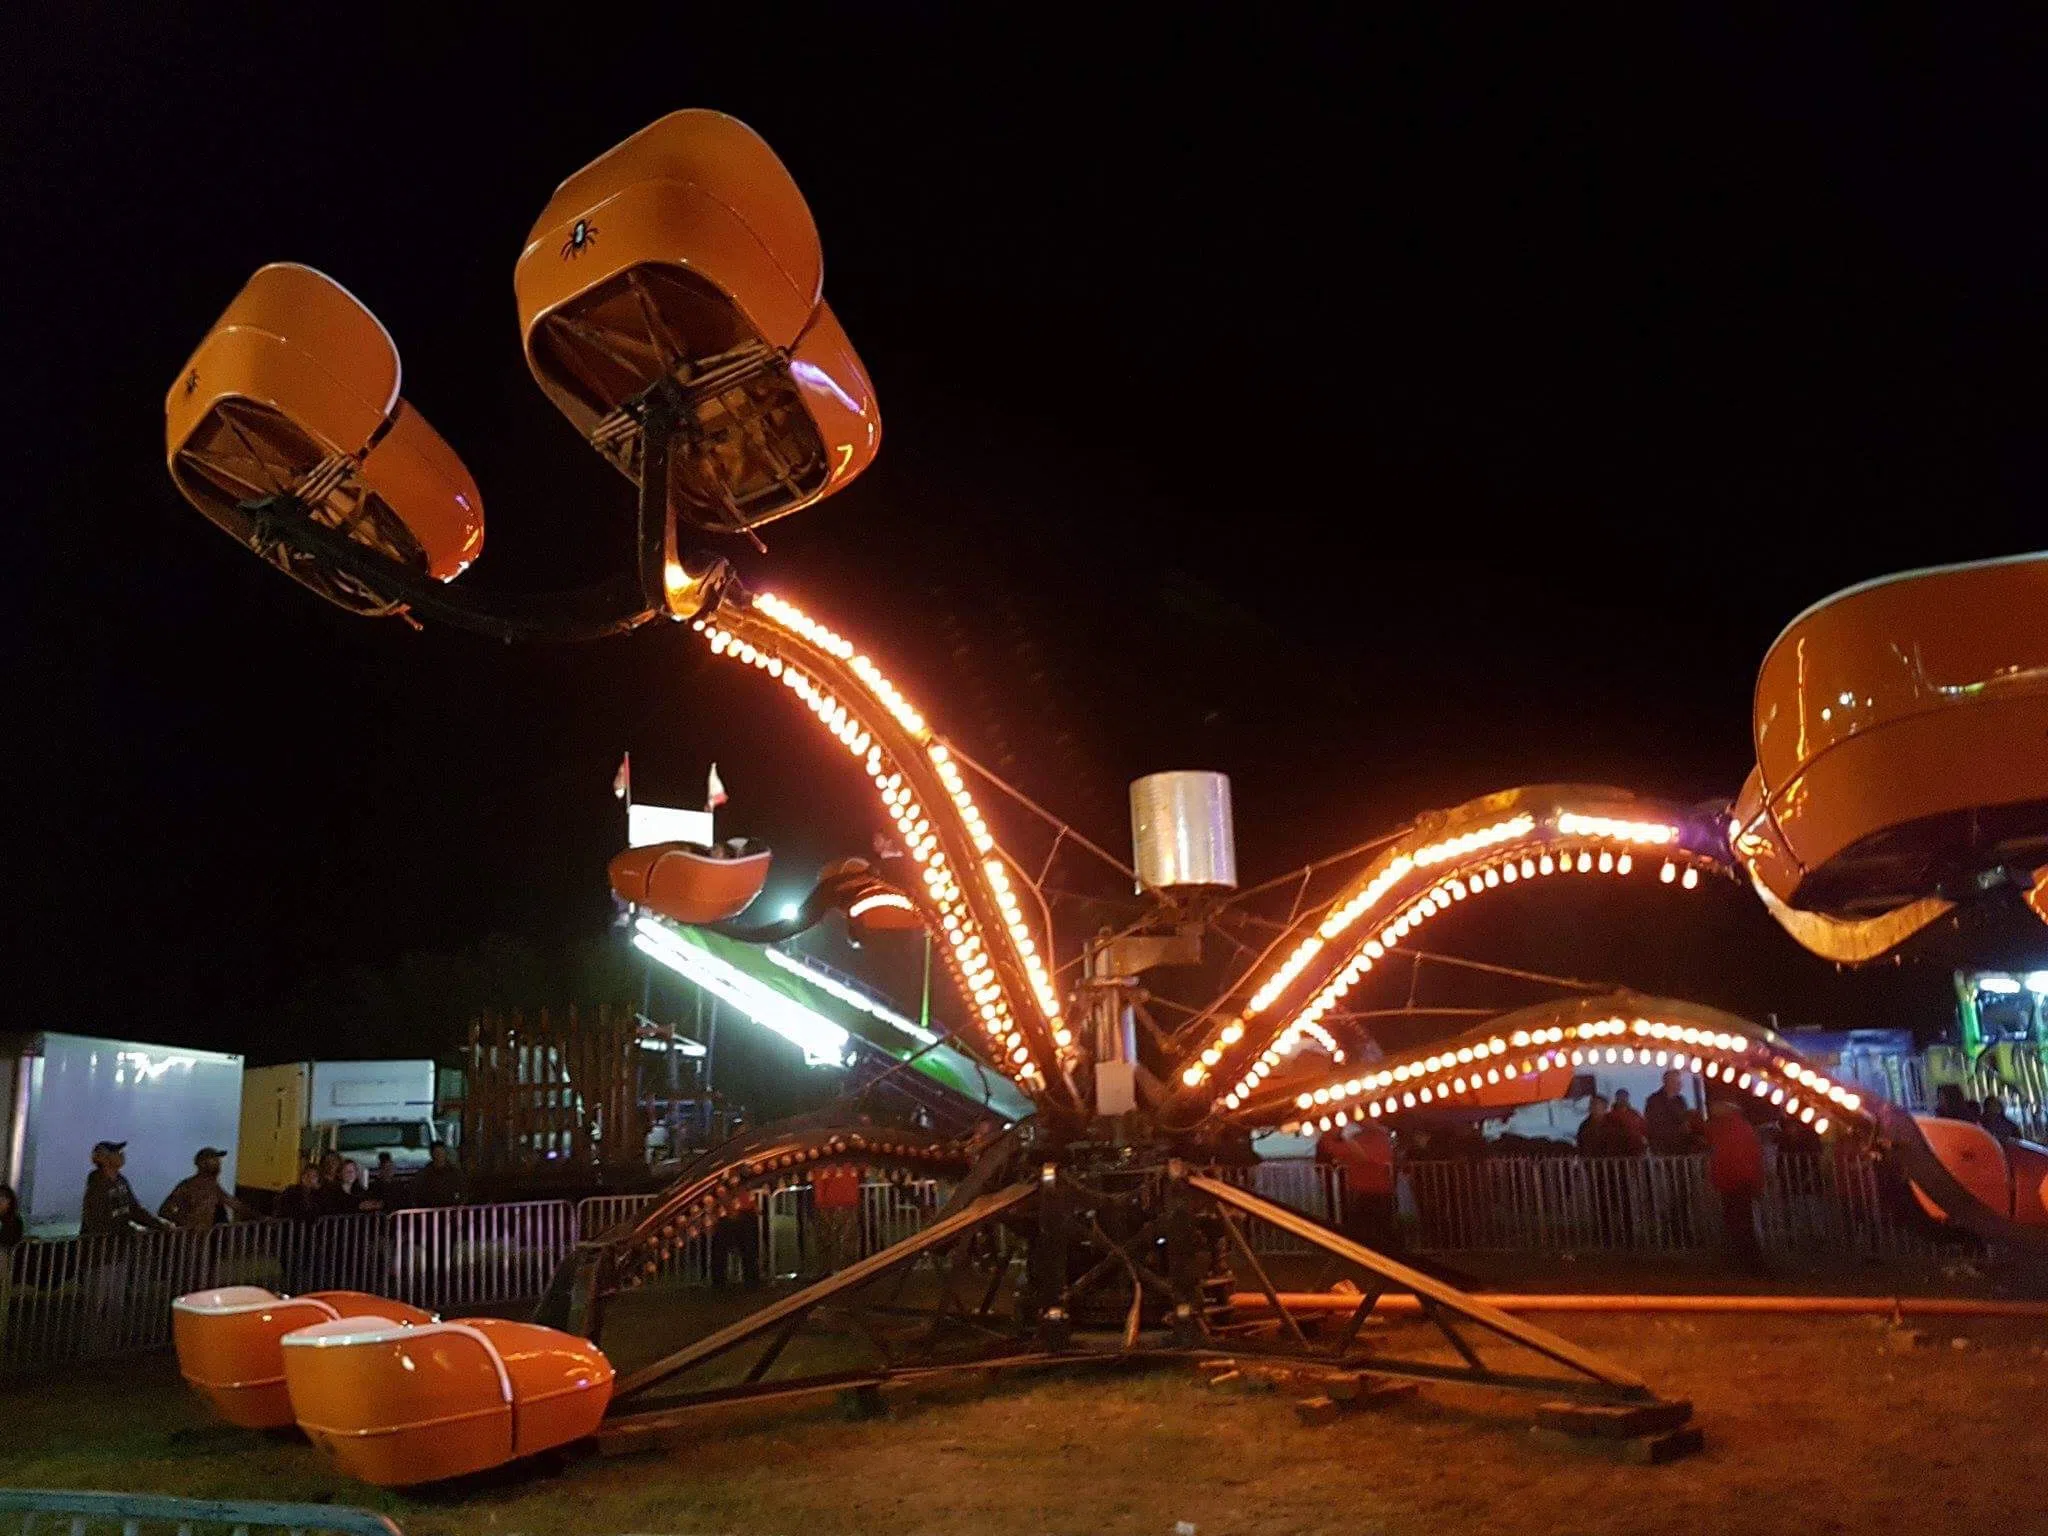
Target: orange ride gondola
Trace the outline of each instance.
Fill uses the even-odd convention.
[[[1871,958],[1947,912],[1955,900],[1997,886],[2038,887],[2048,850],[2048,630],[2038,619],[2048,595],[2048,554],[1909,572],[1875,580],[1828,598],[1794,619],[1765,656],[1754,698],[1756,765],[1734,809],[1733,844],[1764,900],[1802,943],[1841,961]]]
[[[2001,1141],[1976,1124],[1924,1115],[1914,1116],[1922,1136],[1949,1174],[1977,1200],[2002,1217],[2024,1227],[2048,1227],[2048,1149],[2025,1141]],[[1915,1183],[1911,1188],[1921,1207],[1938,1220],[1949,1220],[1949,1213]]]
[[[166,441],[171,475],[188,501],[240,542],[253,545],[258,531],[244,504],[290,491],[315,521],[426,577],[445,582],[460,574],[481,552],[484,526],[480,494],[456,453],[400,394],[401,369],[396,346],[375,315],[332,279],[307,266],[277,262],[256,271],[188,360],[166,398]],[[388,613],[393,605],[311,557],[278,545],[267,551],[290,575],[340,605],[362,613]]]
[[[768,877],[773,855],[765,849],[723,858],[716,851],[691,843],[670,842],[631,848],[615,856],[609,866],[610,885],[618,898],[679,923],[697,925],[722,922],[738,915],[758,897]]]
[[[283,1428],[295,1422],[286,1384],[282,1343],[283,1336],[304,1327],[372,1313],[391,1320],[391,1326],[415,1326],[433,1321],[433,1315],[403,1303],[352,1291],[330,1291],[283,1297],[257,1286],[232,1286],[193,1293],[177,1298],[172,1304],[174,1344],[182,1377],[207,1397],[225,1421],[248,1429]]]
[[[584,1338],[537,1325],[485,1318],[406,1328],[382,1318],[368,1316],[322,1323],[290,1334],[283,1345],[291,1401],[300,1427],[349,1476],[384,1487],[417,1485],[475,1472],[584,1438],[595,1431],[610,1401],[614,1372],[604,1354]]]
[[[817,232],[801,193],[773,151],[746,125],[714,111],[686,110],[663,117],[564,181],[534,225],[514,274],[527,360],[541,388],[598,450],[636,483],[641,479],[643,402],[663,386],[675,411],[678,434],[668,467],[670,499],[678,514],[706,531],[746,530],[801,509],[850,481],[874,459],[881,428],[872,384],[822,294],[822,257]]]

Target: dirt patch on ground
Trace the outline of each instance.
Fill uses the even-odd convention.
[[[220,1428],[161,1356],[7,1391],[0,1482],[360,1503],[392,1513],[412,1536],[775,1533],[1170,1533],[1187,1521],[1203,1535],[1515,1533],[1825,1532],[2021,1530],[2035,1507],[2048,1323],[1921,1323],[1929,1342],[1902,1354],[1877,1318],[1587,1317],[1553,1319],[1559,1332],[1628,1363],[1667,1395],[1691,1398],[1708,1439],[1705,1454],[1666,1467],[1633,1467],[1532,1442],[1528,1401],[1431,1387],[1409,1402],[1309,1429],[1297,1424],[1287,1394],[1211,1387],[1190,1370],[1118,1368],[1014,1378],[895,1402],[884,1419],[854,1422],[831,1406],[706,1431],[682,1446],[623,1459],[559,1458],[421,1497],[381,1494],[335,1477],[303,1441]]]

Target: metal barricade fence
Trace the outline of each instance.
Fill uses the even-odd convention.
[[[154,1536],[175,1532],[177,1536],[405,1536],[396,1522],[370,1511],[333,1505],[198,1499],[157,1495],[38,1489],[0,1489],[0,1513],[21,1516],[6,1528],[23,1536],[115,1536]]]
[[[284,1286],[288,1291],[351,1290],[390,1295],[394,1287],[392,1253],[393,1216],[381,1213],[359,1213],[324,1217],[310,1223],[291,1224],[284,1239]]]
[[[1220,1178],[1333,1227],[1342,1224],[1342,1182],[1336,1169],[1308,1159],[1272,1159],[1251,1167],[1221,1169]],[[1245,1238],[1254,1252],[1261,1255],[1304,1254],[1314,1251],[1309,1243],[1262,1220],[1251,1219],[1245,1223]]]
[[[1705,1157],[1645,1156],[1605,1159],[1564,1156],[1417,1162],[1407,1167],[1416,1206],[1415,1245],[1422,1251],[1619,1252],[1674,1253],[1717,1248],[1722,1242],[1719,1200],[1706,1179]],[[1760,1240],[1767,1249],[1851,1252],[1878,1257],[1926,1256],[1934,1247],[1922,1226],[1887,1202],[1875,1167],[1811,1157],[1774,1157],[1756,1211]]]
[[[159,1348],[170,1343],[170,1300],[189,1291],[249,1283],[286,1291],[354,1288],[444,1312],[522,1302],[539,1296],[580,1236],[596,1236],[643,1208],[652,1196],[613,1196],[329,1217],[310,1224],[264,1221],[222,1225],[205,1232],[29,1243],[0,1254],[0,1375]],[[1413,1198],[1413,1245],[1423,1251],[1678,1253],[1715,1247],[1721,1240],[1719,1207],[1699,1156],[1598,1159],[1558,1156],[1416,1162],[1403,1171]],[[1838,1251],[1880,1258],[1926,1257],[1939,1241],[1905,1196],[1870,1164],[1788,1155],[1773,1158],[1756,1219],[1766,1249]],[[809,1184],[794,1182],[766,1193],[757,1206],[755,1239],[763,1276],[808,1276],[873,1253],[920,1230],[942,1209],[948,1188],[937,1180],[863,1182],[853,1209],[820,1212]],[[1342,1187],[1337,1171],[1302,1158],[1225,1171],[1224,1178],[1328,1224],[1343,1222]],[[709,1281],[711,1242],[702,1234],[676,1249],[661,1274],[670,1284],[701,1285]],[[1254,1219],[1245,1235],[1261,1254],[1307,1252],[1302,1241]]]
[[[391,1217],[393,1270],[400,1298],[419,1306],[437,1310],[495,1305],[539,1297],[577,1240],[575,1207],[566,1200],[483,1206],[461,1206],[400,1211]]]

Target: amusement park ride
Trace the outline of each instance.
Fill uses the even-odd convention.
[[[683,531],[742,538],[843,488],[875,458],[881,430],[871,383],[823,297],[820,245],[803,197],[767,145],[730,117],[690,110],[663,117],[563,183],[534,225],[514,273],[525,354],[538,385],[638,493],[637,539],[625,572],[607,585],[554,597],[484,602],[448,587],[482,550],[482,502],[456,455],[401,395],[398,353],[378,321],[334,281],[302,265],[268,265],[250,279],[180,373],[167,400],[169,470],[186,498],[259,557],[351,612],[444,621],[503,638],[592,639],[666,619],[801,705],[867,778],[905,848],[900,866],[837,865],[793,919],[745,928],[770,861],[680,844],[630,850],[612,864],[613,888],[651,921],[771,941],[839,909],[858,932],[927,929],[975,1026],[965,1045],[1036,1105],[1023,1123],[970,1145],[831,1112],[763,1129],[701,1158],[645,1210],[570,1256],[535,1319],[558,1333],[557,1377],[528,1388],[484,1329],[437,1341],[447,1379],[423,1380],[404,1319],[327,1322],[309,1338],[262,1294],[188,1301],[290,1359],[293,1394],[324,1365],[347,1376],[306,1389],[357,1427],[328,1441],[362,1476],[421,1482],[537,1449],[517,1428],[565,1393],[610,1406],[606,1434],[669,1429],[708,1404],[786,1398],[960,1371],[1129,1356],[1267,1353],[1325,1367],[1365,1361],[1359,1335],[1383,1295],[1409,1291],[1442,1339],[1434,1353],[1369,1356],[1372,1373],[1627,1404],[1655,1400],[1628,1370],[1216,1176],[1225,1144],[1253,1128],[1393,1121],[1433,1105],[1507,1109],[1558,1095],[1587,1058],[1675,1065],[1827,1134],[1857,1133],[1884,1145],[1944,1216],[2025,1257],[2048,1257],[2041,1210],[2048,1155],[1950,1125],[1929,1135],[1909,1114],[1825,1075],[1770,1030],[1695,1006],[1625,995],[1530,1009],[1368,1064],[1356,1061],[1359,1005],[1437,915],[1523,886],[1608,881],[1694,890],[1705,878],[1745,881],[1798,943],[1837,962],[1871,961],[1970,906],[2020,899],[2048,919],[2048,556],[1908,573],[1853,588],[1801,614],[1768,652],[1755,697],[1756,768],[1732,806],[1709,812],[1588,785],[1525,786],[1431,814],[1330,864],[1342,884],[1291,911],[1222,989],[1164,1030],[1141,1007],[1157,971],[1200,959],[1207,924],[1235,886],[1226,783],[1213,774],[1160,774],[1133,787],[1141,915],[1121,932],[1058,948],[1040,886],[976,798],[993,779],[942,737],[859,643],[682,544]],[[920,1232],[617,1379],[597,1349],[608,1307],[766,1184],[839,1164],[957,1178],[950,1206]],[[1254,1220],[1281,1227],[1358,1273],[1364,1285],[1348,1317],[1291,1313],[1246,1234]],[[483,1438],[457,1431],[468,1392],[507,1406],[507,1423]],[[866,1351],[822,1358],[806,1328],[829,1316]],[[1228,1300],[1248,1276],[1278,1322],[1247,1323]],[[350,1461],[345,1446],[383,1435],[379,1457]]]

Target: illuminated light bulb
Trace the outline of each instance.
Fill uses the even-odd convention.
[[[1860,1096],[1852,1092],[1847,1092],[1841,1101],[1843,1108],[1851,1112],[1859,1111],[1861,1102]]]
[[[1584,1064],[1584,1059],[1583,1052],[1578,1050],[1574,1050],[1571,1056],[1572,1065],[1577,1066]]]
[[[1630,873],[1632,868],[1632,856],[1627,853],[1622,853],[1616,863],[1616,872],[1624,876]]]
[[[1526,1047],[1530,1042],[1530,1037],[1528,1032],[1524,1030],[1516,1030],[1510,1037],[1514,1046],[1518,1048]]]
[[[1541,874],[1547,876],[1553,873],[1556,867],[1550,854],[1546,853],[1541,857],[1537,868]]]
[[[1419,1097],[1421,1102],[1425,1104],[1432,1102],[1432,1092],[1430,1088],[1426,1086],[1420,1090]]]
[[[1515,864],[1510,863],[1502,867],[1501,876],[1507,883],[1514,883],[1519,877],[1519,871]]]
[[[1702,1058],[1695,1056],[1691,1060],[1689,1069],[1696,1074],[1702,1070],[1703,1062]]]
[[[1312,1098],[1314,1103],[1320,1105],[1329,1103],[1330,1096],[1327,1089],[1319,1088],[1313,1091]]]
[[[1502,1078],[1499,1069],[1489,1068],[1486,1074],[1486,1079],[1489,1084],[1498,1084]]]
[[[1234,1110],[1238,1107],[1241,1101],[1235,1092],[1225,1095],[1223,1102],[1226,1108]]]
[[[1523,878],[1533,878],[1537,872],[1537,864],[1532,858],[1524,857],[1520,865],[1520,872]]]
[[[1514,1063],[1507,1063],[1501,1070],[1503,1078],[1511,1080],[1518,1075],[1518,1071]]]
[[[1452,1089],[1456,1093],[1461,1094],[1466,1091],[1466,1080],[1463,1076],[1459,1076],[1453,1079]]]
[[[1618,1051],[1611,1047],[1606,1050],[1606,1059],[1609,1064],[1616,1064],[1619,1059]]]
[[[1671,883],[1676,877],[1676,868],[1671,862],[1666,861],[1661,868],[1659,878],[1663,883]]]
[[[1296,1101],[1297,1108],[1308,1109],[1314,1101],[1311,1094],[1304,1093],[1297,1096]]]
[[[1610,872],[1613,867],[1613,858],[1610,852],[1602,850],[1598,857],[1598,867],[1601,872]]]
[[[1830,1123],[1829,1120],[1823,1117],[1816,1120],[1813,1124],[1814,1131],[1818,1134],[1824,1134],[1828,1131]]]
[[[1483,884],[1489,889],[1497,887],[1500,883],[1500,874],[1496,869],[1489,867],[1483,873]]]
[[[1689,890],[1693,889],[1697,886],[1699,877],[1697,869],[1688,867],[1685,871],[1681,881],[1682,888]]]
[[[1372,1102],[1368,1107],[1368,1112],[1373,1118],[1377,1118],[1381,1116],[1382,1112],[1381,1105],[1377,1102]]]
[[[1576,868],[1580,872],[1589,872],[1592,868],[1592,859],[1590,853],[1582,852],[1578,856]]]
[[[1213,1047],[1203,1050],[1200,1059],[1205,1066],[1213,1066],[1219,1061],[1222,1053]]]
[[[1412,1108],[1416,1103],[1416,1096],[1412,1091],[1401,1095],[1404,1106]]]
[[[1795,1096],[1787,1099],[1784,1104],[1785,1112],[1789,1115],[1797,1112],[1800,1107],[1800,1100]]]
[[[1785,1094],[1783,1088],[1773,1089],[1770,1097],[1770,1101],[1774,1106],[1782,1104],[1785,1098]]]
[[[1182,1079],[1184,1084],[1191,1087],[1199,1084],[1205,1075],[1204,1070],[1198,1065],[1188,1067],[1182,1074]]]

